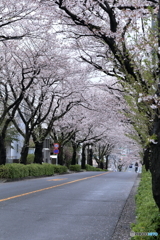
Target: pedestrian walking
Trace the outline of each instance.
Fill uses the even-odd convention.
[[[135,171],[137,174],[138,170],[138,162],[136,162],[135,165]]]

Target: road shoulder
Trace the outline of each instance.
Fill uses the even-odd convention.
[[[131,239],[130,236],[131,229],[130,228],[131,223],[134,223],[136,219],[135,211],[136,209],[135,199],[135,195],[137,191],[139,183],[141,178],[141,174],[138,174],[138,175],[135,181],[128,198],[123,209],[120,217],[118,221],[113,235],[111,239],[112,240],[119,240],[117,239],[124,240],[129,240]]]

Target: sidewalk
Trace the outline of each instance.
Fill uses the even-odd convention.
[[[113,235],[111,240],[129,240],[131,239],[130,234],[131,230],[130,228],[130,224],[135,222],[136,217],[135,212],[135,207],[136,209],[135,202],[135,194],[136,194],[139,183],[140,182],[141,174],[137,174],[137,178],[131,190],[130,194],[122,211],[121,217],[120,218],[115,229],[115,231]]]

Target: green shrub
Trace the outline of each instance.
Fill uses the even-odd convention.
[[[146,240],[160,239],[160,214],[157,205],[156,205],[152,195],[151,176],[150,172],[146,172],[143,168],[142,175],[142,176],[135,199],[136,199],[136,216],[137,214],[136,223],[132,225],[132,231],[135,232],[158,232],[159,230],[159,236],[156,237],[152,236],[138,236],[132,237],[132,239],[139,240],[148,239]]]
[[[9,173],[9,169],[5,167],[7,166],[5,165],[0,165],[0,178],[8,178]]]
[[[11,163],[13,164],[7,164],[2,167],[1,168],[1,177],[4,178],[9,178],[13,179],[18,178],[23,178],[29,176],[29,172],[25,165],[17,163],[17,164],[15,163]]]
[[[100,168],[94,167],[88,164],[86,164],[85,167],[86,171],[106,171],[104,168],[104,170]]]
[[[66,166],[58,165],[53,165],[54,167],[54,173],[63,173],[67,172],[68,168]]]
[[[29,172],[29,176],[36,176],[34,177],[41,176],[45,176],[45,167],[42,166],[44,165],[38,164],[33,163],[33,164],[26,165],[27,169],[28,167]]]
[[[17,163],[10,164],[11,163],[4,165],[0,165],[0,178],[13,179],[17,179],[26,177],[31,176],[37,177],[40,176],[50,176],[54,175],[54,172],[59,173],[64,173],[68,170],[66,166],[56,165],[46,163],[40,164],[34,164],[36,163],[25,165]]]
[[[77,164],[75,165],[70,165],[69,168],[70,171],[74,171],[78,172],[81,171],[81,166]]]
[[[27,164],[30,164],[34,162],[34,156],[36,155],[32,154],[28,154],[27,159]]]
[[[44,164],[42,165],[45,170],[45,174],[46,176],[50,176],[54,175],[54,165],[46,163],[42,163]]]

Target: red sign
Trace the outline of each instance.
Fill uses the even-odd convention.
[[[59,144],[58,143],[54,143],[54,148],[57,149],[59,148]]]

